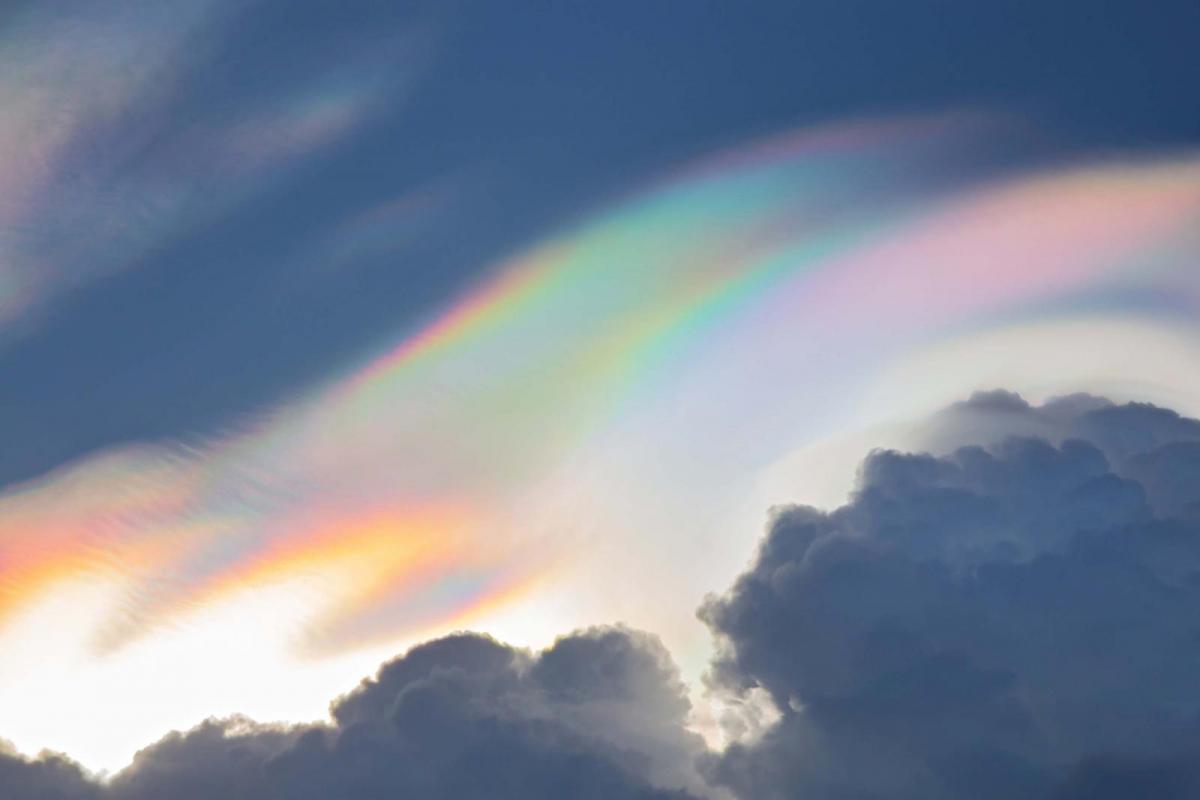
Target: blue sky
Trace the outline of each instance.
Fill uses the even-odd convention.
[[[212,210],[179,210],[177,223],[140,250],[86,220],[107,197],[80,196],[82,223],[32,244],[33,256],[65,259],[64,274],[86,271],[91,260],[114,265],[82,283],[65,280],[39,313],[7,332],[0,343],[1,481],[27,479],[83,454],[115,443],[209,434],[286,398],[417,322],[495,261],[528,241],[567,225],[653,175],[705,152],[773,131],[840,117],[961,106],[1012,109],[1037,116],[1052,147],[1137,149],[1182,146],[1200,139],[1200,121],[1187,76],[1200,14],[1193,2],[972,4],[931,2],[682,3],[527,4],[289,3],[216,4],[215,21],[192,22],[166,5],[150,15],[129,2],[100,22],[95,36],[147,41],[178,35],[166,93],[146,88],[118,113],[76,136],[71,167],[51,178],[51,190],[70,194],[102,180],[131,190],[155,175],[215,201]],[[232,125],[267,109],[324,97],[366,105],[359,118],[324,144],[259,174],[246,164],[217,177],[206,172],[204,144],[189,136],[208,125]],[[339,234],[338,223],[407,197],[394,231],[332,267],[305,269],[296,265]],[[66,8],[8,6],[9,41],[41,29],[46,49]],[[47,71],[71,69],[69,52],[48,57]]]

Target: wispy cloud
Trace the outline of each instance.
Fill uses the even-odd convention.
[[[394,108],[397,88],[412,78],[417,41],[397,36],[378,41],[315,75],[305,70],[257,90],[252,104],[238,97],[239,84],[209,86],[208,77],[221,55],[222,38],[254,6],[218,0],[191,3],[169,2],[72,3],[67,14],[61,5],[31,4],[0,29],[0,57],[6,66],[0,81],[0,102],[5,107],[0,134],[0,327],[26,321],[63,293],[108,274],[143,265],[148,255],[263,194],[359,130],[386,94]]]

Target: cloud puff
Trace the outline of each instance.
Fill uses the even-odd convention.
[[[6,749],[4,742],[0,739],[0,783],[5,797],[15,800],[100,800],[101,788],[90,780],[79,767],[61,755],[45,754],[35,761],[29,761]]]
[[[848,504],[830,513],[796,506],[777,510],[756,562],[725,597],[710,599],[700,612],[722,641],[711,681],[734,692],[762,686],[783,712],[779,723],[754,744],[735,746],[711,761],[711,777],[744,797],[915,798],[1194,796],[1196,773],[1183,756],[1200,745],[1200,688],[1194,679],[1200,649],[1200,527],[1193,511],[1200,496],[1200,425],[1163,409],[1076,395],[1034,407],[1014,395],[990,392],[940,414],[929,431],[941,446],[971,439],[988,443],[959,446],[942,456],[876,451],[862,465],[858,490]],[[1094,793],[1099,783],[1128,787],[1115,795]]]
[[[602,628],[566,636],[546,651],[532,655],[479,635],[457,635],[424,644],[382,666],[377,675],[331,705],[333,724],[270,728],[244,719],[211,720],[185,733],[172,733],[139,753],[132,764],[103,787],[87,781],[75,766],[53,755],[34,761],[0,756],[0,772],[8,799],[31,800],[103,797],[113,800],[184,800],[406,796],[428,798],[595,798],[599,800],[682,800],[693,796],[684,786],[699,781],[689,770],[704,744],[682,726],[690,704],[668,655],[656,638],[621,628]]]

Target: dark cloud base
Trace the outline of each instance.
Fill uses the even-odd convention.
[[[708,689],[732,697],[763,690],[779,710],[779,719],[755,738],[714,753],[685,728],[689,701],[669,656],[655,637],[617,627],[577,632],[535,655],[474,635],[457,635],[415,647],[331,706],[332,723],[278,729],[239,719],[212,721],[154,743],[108,783],[95,782],[65,758],[49,755],[33,760],[0,753],[0,796],[6,800],[185,800],[297,798],[592,798],[610,800],[702,797],[926,800],[1200,798],[1200,423],[1159,408],[1076,395],[1033,407],[1011,393],[983,393],[934,417],[926,433],[934,455],[875,451],[862,463],[857,490],[849,503],[829,513],[805,507],[776,508],[754,563],[726,595],[709,597],[699,612],[719,642]]]
[[[104,786],[93,782],[71,763],[54,755],[31,761],[0,754],[0,796],[7,800],[164,800],[249,800],[327,798],[580,798],[584,800],[685,800],[695,795],[656,786],[697,782],[684,771],[704,749],[700,738],[683,730],[689,702],[668,655],[656,638],[618,627],[576,632],[535,656],[479,635],[461,634],[423,644],[381,667],[377,675],[331,705],[332,725],[264,726],[245,719],[210,720],[189,731],[172,733],[137,754],[132,764]]]

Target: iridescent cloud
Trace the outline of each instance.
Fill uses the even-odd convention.
[[[543,632],[616,617],[662,632],[686,667],[703,634],[691,617],[700,593],[723,582],[745,559],[758,525],[729,534],[737,500],[767,466],[828,432],[871,423],[869,388],[894,365],[947,343],[1004,332],[1012,325],[1090,320],[1091,332],[1131,320],[1196,333],[1200,159],[1190,156],[1027,165],[1011,158],[973,163],[966,153],[987,152],[987,121],[952,117],[860,123],[779,137],[666,176],[577,229],[562,232],[495,267],[477,287],[307,396],[239,433],[197,449],[119,453],[42,480],[0,499],[0,635],[64,585],[97,580],[115,587],[115,600],[85,637],[102,660],[203,623],[205,613],[248,591],[281,591],[288,600],[271,612],[293,650],[306,660],[464,625],[497,628],[509,639],[535,644]],[[960,396],[993,372],[975,370],[939,389]],[[1017,383],[1047,379],[1032,357],[1017,365]],[[1168,382],[1181,365],[1164,363],[1156,374]]]

